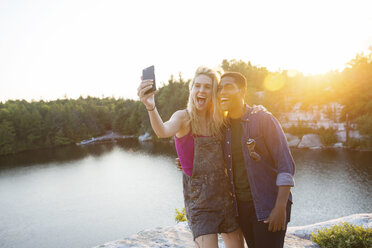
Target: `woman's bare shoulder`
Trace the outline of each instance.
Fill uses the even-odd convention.
[[[186,109],[182,109],[184,110],[179,110],[174,113],[173,116],[178,119],[182,121],[188,121],[189,119],[189,115]]]
[[[181,123],[181,127],[177,133],[176,134],[177,137],[182,137],[187,134],[190,130],[189,122],[190,120],[189,114],[186,109],[182,110],[179,110],[174,113],[175,116],[176,114],[178,119]]]

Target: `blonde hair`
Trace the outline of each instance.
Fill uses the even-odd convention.
[[[222,133],[222,127],[224,124],[223,114],[218,103],[217,96],[217,92],[218,86],[222,72],[206,67],[199,67],[196,71],[194,77],[189,86],[190,92],[188,100],[187,109],[189,113],[190,117],[190,121],[192,133],[196,135],[201,135],[216,136],[221,139]],[[192,89],[194,85],[195,78],[200,75],[205,75],[209,77],[212,81],[212,100],[208,107],[207,112],[207,133],[202,133],[202,129],[200,119],[197,113],[196,109],[195,102],[191,93]]]

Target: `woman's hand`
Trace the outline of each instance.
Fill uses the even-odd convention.
[[[253,104],[251,113],[253,114],[263,111],[263,112],[270,113],[264,106],[260,105],[254,105]]]
[[[155,108],[155,101],[154,96],[156,91],[146,94],[146,92],[152,88],[153,84],[153,80],[142,80],[137,90],[137,95],[139,96],[140,100],[145,106],[147,108],[150,119],[151,126],[156,134],[159,138],[165,138],[173,136],[177,134],[183,126],[183,124],[187,121],[188,115],[186,110],[181,110],[177,111],[173,114],[169,120],[164,123],[159,114]]]
[[[146,106],[147,110],[151,110],[155,108],[155,103],[154,96],[156,92],[156,91],[146,94],[145,93],[152,88],[153,84],[153,80],[143,80],[137,90],[137,94],[140,98],[140,101]]]

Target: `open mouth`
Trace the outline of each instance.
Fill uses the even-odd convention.
[[[206,99],[208,99],[204,96],[197,96],[196,99],[199,106],[203,106],[206,102]]]

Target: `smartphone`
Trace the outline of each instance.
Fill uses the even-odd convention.
[[[153,84],[152,88],[145,93],[145,95],[150,93],[154,91],[156,91],[155,75],[154,71],[154,67],[153,65],[149,67],[148,67],[144,69],[143,68],[142,76],[142,80],[149,80],[149,79],[153,80]]]

